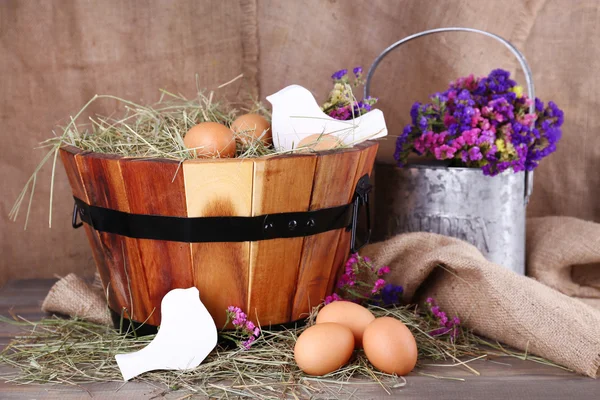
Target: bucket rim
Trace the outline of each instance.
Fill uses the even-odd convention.
[[[444,163],[411,163],[401,167],[391,163],[381,162],[377,162],[374,164],[378,167],[382,167],[397,170],[430,170],[453,171],[484,175],[481,168],[467,167],[458,167],[450,166]],[[526,171],[513,172],[512,170],[506,170],[499,174],[490,178],[509,175],[519,175],[526,172]]]

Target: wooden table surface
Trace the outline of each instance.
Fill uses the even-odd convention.
[[[462,367],[427,367],[418,370],[423,373],[464,378],[466,381],[442,380],[420,375],[415,372],[406,377],[407,382],[404,387],[395,389],[390,396],[375,384],[367,384],[358,381],[352,398],[359,399],[399,398],[406,399],[483,399],[487,400],[500,399],[600,399],[600,381],[585,377],[559,369],[513,358],[501,358],[502,364],[485,361],[476,361],[469,364],[481,373],[481,376],[475,376]],[[185,393],[171,392],[164,395],[164,388],[142,383],[128,383],[116,382],[86,385],[82,388],[64,385],[12,385],[0,381],[0,399],[58,399],[63,400],[92,398],[97,399],[161,399],[188,399]],[[40,309],[40,303],[55,280],[19,280],[9,282],[0,289],[0,314],[7,316],[12,313],[33,321],[41,319],[44,315]],[[22,329],[11,325],[0,323],[0,348],[4,348],[15,334]],[[0,374],[7,372],[9,367],[0,364]],[[349,398],[349,396],[340,394],[337,398]],[[321,398],[331,398],[330,394]]]

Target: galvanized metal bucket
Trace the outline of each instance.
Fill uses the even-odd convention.
[[[533,172],[515,173],[508,171],[493,177],[485,176],[480,169],[447,167],[433,164],[410,165],[400,168],[392,165],[377,163],[375,167],[375,211],[373,241],[384,240],[400,233],[418,231],[433,232],[459,238],[474,245],[491,261],[504,266],[521,275],[525,275],[525,230],[526,208],[533,186]],[[531,71],[523,55],[508,41],[492,33],[470,28],[452,27],[429,30],[412,35],[395,43],[382,52],[370,67],[365,86],[365,98],[369,95],[370,82],[374,72],[381,60],[391,51],[403,44],[418,37],[440,32],[459,31],[479,33],[496,39],[505,45],[517,58],[525,74],[529,98],[534,99],[535,95]],[[529,112],[535,112],[533,104]]]

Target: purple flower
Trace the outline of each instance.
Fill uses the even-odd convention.
[[[250,331],[253,331],[255,327],[254,323],[251,321],[247,321],[246,324],[246,329]]]
[[[482,159],[483,157],[483,155],[482,155],[479,147],[473,147],[468,151],[469,157],[469,159],[472,161],[477,161]]]
[[[403,287],[389,283],[384,286],[379,295],[377,295],[374,299],[375,304],[379,304],[383,306],[388,306],[398,304],[401,302],[401,298],[403,291]]]
[[[362,75],[363,71],[362,67],[358,66],[353,69],[353,73],[354,73],[356,77],[360,77]]]
[[[348,71],[347,69],[342,69],[332,74],[331,78],[335,80],[339,80],[346,76]]]
[[[251,345],[255,342],[256,338],[255,336],[250,336],[249,338],[241,343],[243,348],[247,350],[251,347]]]

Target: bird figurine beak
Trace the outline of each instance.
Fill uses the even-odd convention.
[[[295,149],[303,138],[316,134],[330,134],[339,138],[344,145],[352,146],[366,140],[381,138],[387,135],[387,128],[382,110],[374,109],[359,117],[346,121],[334,119],[323,112],[311,92],[302,86],[296,85],[291,85],[265,98],[273,105],[272,118],[272,131],[273,143],[276,149],[282,151]]]
[[[161,325],[156,337],[143,349],[133,353],[119,354],[115,356],[119,368],[125,382],[145,372],[153,370],[188,370],[197,367],[217,345],[217,329],[213,319],[206,308],[200,300],[198,288],[193,287],[188,289],[173,289],[163,297],[161,304]]]

